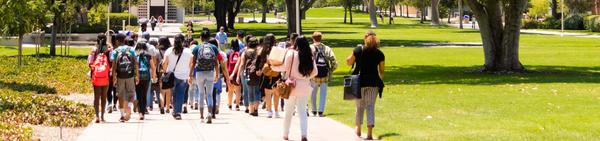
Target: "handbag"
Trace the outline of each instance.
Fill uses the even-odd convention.
[[[267,58],[267,62],[271,65],[276,66],[282,65],[284,61],[288,50],[283,48],[275,47],[273,47],[270,52]]]
[[[290,95],[292,90],[295,86],[295,81],[290,78],[293,64],[294,60],[294,54],[293,53],[292,60],[288,73],[287,71],[287,76],[284,80],[283,78],[278,81],[277,82],[277,90],[282,98],[287,99],[288,99]]]
[[[181,54],[179,55],[174,68],[172,72],[168,72],[164,74],[161,78],[162,84],[162,89],[168,89],[173,88],[175,84],[174,85],[175,78],[174,73],[176,69],[178,63],[181,57]]]
[[[351,72],[350,75],[344,76],[344,92],[343,99],[346,100],[350,100],[361,99],[362,95],[361,97],[360,77],[360,68],[354,68],[355,64],[361,62],[357,62],[353,64],[351,69],[349,70],[351,71],[354,69],[358,69],[358,73],[355,75],[354,76]],[[362,62],[362,55],[363,51],[361,50],[360,61]],[[362,48],[361,49],[364,47],[361,45],[358,45]],[[361,65],[362,68],[362,63]]]

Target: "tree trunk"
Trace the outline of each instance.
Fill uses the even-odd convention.
[[[393,6],[389,6],[389,13],[388,18],[389,16],[388,24],[391,25],[392,23],[393,17],[392,16],[392,12]]]
[[[296,8],[295,6],[296,0],[285,0],[286,2],[286,7],[287,13],[286,11],[287,16],[288,34],[289,35],[293,33],[296,33]],[[301,23],[302,22],[298,22],[300,23],[300,32],[302,32]]]
[[[507,7],[507,11],[504,15],[505,19],[504,27],[501,18],[503,17],[499,1],[495,0],[488,0],[483,4],[478,2],[478,0],[465,0],[473,12],[479,24],[480,31],[483,45],[484,55],[484,67],[482,71],[487,72],[517,72],[524,71],[524,68],[520,62],[518,54],[520,29],[522,14],[525,9],[526,1],[518,0],[511,0],[507,2],[510,7]]]
[[[266,23],[266,16],[268,11],[267,2],[269,1],[264,1],[262,4],[262,9],[263,7],[262,12],[262,18],[261,23]]]
[[[22,48],[23,34],[19,34],[18,39],[18,65],[21,66],[22,64]]]
[[[369,8],[368,6],[370,16],[371,28],[376,28],[378,26],[377,19],[375,4],[374,0],[369,0],[369,6],[368,4]]]
[[[59,28],[58,29],[59,24],[60,14],[55,13],[54,15],[52,29],[51,33],[50,50],[50,56],[55,56],[56,54],[57,35],[57,31]]]
[[[349,12],[350,24],[353,24],[353,18],[352,11],[354,11],[350,8],[349,7]],[[350,7],[352,6],[352,3],[350,3]]]
[[[344,23],[347,23],[347,13],[348,9],[349,5],[348,7],[347,2],[349,0],[346,0],[346,4],[344,4]]]
[[[462,29],[463,29],[464,14],[462,13],[464,12],[463,7],[463,0],[458,0],[458,4],[459,16],[459,28]]]
[[[560,19],[561,18],[561,14],[559,13],[558,12],[558,4],[557,0],[551,0],[551,12],[552,16],[556,19]]]
[[[409,7],[407,4],[405,10],[406,8],[406,17],[409,18],[410,18],[410,17],[409,13],[410,15],[409,11]]]
[[[226,14],[225,10],[227,9],[227,5],[225,4],[226,2],[222,0],[215,0],[215,10],[214,15],[216,19],[217,24],[216,29],[218,31],[220,27],[224,27],[227,26],[226,21]],[[227,30],[227,28],[224,29]]]
[[[230,29],[235,29],[234,24],[235,26],[235,17],[236,19],[238,12],[239,14],[240,7],[242,0],[231,0],[229,4],[227,9],[228,12],[227,17],[228,15],[227,22],[227,27]]]
[[[431,16],[432,24],[435,25],[440,25],[441,23],[439,17],[440,19],[439,12],[439,1],[441,0],[432,0],[431,4],[432,12],[431,14],[432,18]]]

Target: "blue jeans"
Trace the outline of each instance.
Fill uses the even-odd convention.
[[[212,108],[213,106],[213,96],[214,76],[214,71],[197,71],[196,76],[197,89],[199,90],[199,102],[198,100],[199,105],[203,105],[204,103],[205,98],[207,102],[207,104],[206,102],[208,108]],[[199,106],[202,107],[204,106]]]
[[[250,104],[254,104],[259,103],[261,99],[260,86],[248,86],[248,100]]]
[[[220,94],[222,93],[223,83],[223,79],[221,78],[219,78],[217,82],[214,83],[214,88],[213,86],[214,92],[213,90],[214,96],[214,100],[213,98],[215,106],[219,105],[220,103],[221,98]]]
[[[244,106],[248,107],[249,105],[250,98],[249,95],[249,89],[247,77],[245,74],[246,73],[242,73],[241,79],[242,87],[243,102]]]
[[[182,106],[185,101],[184,97],[186,89],[186,88],[188,85],[187,80],[179,79],[175,78],[175,86],[172,91],[174,100],[173,108],[175,114],[180,114],[182,111]]]
[[[313,89],[311,97],[311,107],[313,112],[320,112],[324,112],[326,101],[327,94],[327,90],[328,86],[327,83],[323,83],[319,84],[314,83],[312,84],[314,89]],[[320,89],[320,93],[319,102],[318,111],[317,110],[316,99],[317,101],[317,90]]]
[[[189,101],[188,99],[189,104],[194,104],[194,102],[198,102],[198,106],[200,107],[204,107],[203,102],[202,100],[202,103],[197,101],[201,100],[200,99],[199,92],[199,84],[198,86],[197,81],[193,81],[192,84],[189,89]]]
[[[156,88],[152,84],[152,82],[150,82],[149,89],[147,97],[147,107],[152,108],[153,108],[154,98],[156,97],[157,100],[160,101],[160,89]]]

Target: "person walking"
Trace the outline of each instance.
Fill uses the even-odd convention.
[[[227,60],[225,52],[217,48],[219,54],[221,59],[218,59],[219,65],[219,73],[217,78],[219,78],[214,82],[213,91],[213,106],[214,114],[212,114],[212,118],[214,119],[216,114],[219,114],[220,103],[221,99],[222,87],[224,81],[229,86],[228,82],[230,81],[226,81],[222,80],[224,75],[225,76],[229,76],[229,73],[227,69],[227,63],[226,65]],[[218,41],[216,39],[212,38],[208,41],[212,45],[216,46],[218,45]]]
[[[156,47],[159,43],[155,40],[157,39],[150,40],[150,33],[146,32],[143,32],[140,39],[138,41],[138,45],[140,42],[145,44],[147,48],[144,51],[150,58],[154,63],[155,68],[154,66],[153,72],[150,73],[152,78],[160,78],[158,73],[156,72],[158,64],[162,58],[161,58],[159,53],[160,53]],[[153,79],[149,81],[148,80],[149,86],[147,92],[146,100],[147,106],[146,106],[151,112],[153,109],[154,99],[155,95],[156,97],[160,102],[160,93],[158,89],[159,89],[157,85],[157,79]],[[145,113],[145,115],[149,113],[147,109]],[[136,47],[136,51],[138,51]]]
[[[165,113],[166,110],[166,113],[170,113],[170,108],[172,101],[172,92],[171,88],[163,88],[162,81],[159,83],[161,91],[159,106],[161,115],[162,114],[166,114]],[[164,64],[164,60],[166,59],[166,51],[171,48],[171,44],[168,38],[169,37],[162,37],[160,38],[159,39],[159,45],[158,47],[161,59],[160,64],[158,68],[159,70],[159,74],[163,75],[168,72],[167,71],[167,70],[163,68]]]
[[[289,98],[285,100],[285,114],[283,130],[283,139],[288,141],[289,130],[294,111],[295,109],[297,113],[306,113],[306,107],[309,93],[313,90],[310,80],[316,76],[318,72],[308,40],[303,36],[301,36],[296,39],[296,49],[290,49],[286,55],[284,64],[279,66],[272,66],[272,69],[276,71],[285,72],[286,84],[292,87],[292,89]],[[298,114],[300,119],[301,139],[303,141],[307,141],[307,115],[303,114]]]
[[[188,38],[192,38],[193,30],[193,21],[191,20],[189,20],[186,27],[187,27],[187,32],[186,36],[187,35],[186,37]]]
[[[159,26],[158,24],[159,27],[159,31],[162,32],[162,29],[165,22],[165,20],[162,15],[158,17]]]
[[[125,35],[121,34],[117,34],[116,37],[117,44],[119,47],[113,50],[111,57],[113,61],[112,69],[114,73],[113,76],[113,82],[115,83],[119,97],[119,105],[121,113],[120,121],[123,122],[128,121],[131,117],[131,109],[128,104],[134,102],[136,86],[139,82],[138,73],[139,67],[137,62],[135,58],[137,55],[133,47],[124,44],[125,42]]]
[[[202,31],[201,35],[201,39],[203,43],[193,48],[192,53],[194,54],[192,64],[193,67],[189,68],[190,73],[189,74],[190,78],[194,78],[193,72],[195,68],[196,73],[195,80],[198,86],[199,94],[200,101],[198,102],[200,106],[201,118],[203,115],[203,101],[206,94],[208,113],[206,117],[208,124],[212,123],[212,117],[214,114],[213,93],[213,87],[218,78],[219,70],[219,60],[222,59],[218,51],[217,47],[207,42],[210,38],[210,33],[207,31]]]
[[[356,135],[360,137],[361,135],[361,127],[363,123],[364,112],[366,108],[367,125],[368,131],[366,140],[370,140],[373,139],[372,135],[373,129],[375,126],[375,103],[378,94],[381,99],[382,90],[384,86],[383,82],[385,66],[385,57],[383,52],[379,48],[379,40],[373,31],[369,31],[365,36],[364,41],[364,46],[360,45],[354,49],[353,53],[347,58],[347,64],[352,66],[356,65],[352,74],[355,75],[359,75],[361,91],[361,99],[356,99],[356,116],[355,120],[356,130]]]
[[[117,96],[115,84],[112,79],[114,74],[114,72],[112,72],[112,66],[110,67],[109,78],[109,86],[107,94],[107,98],[108,108],[107,106],[108,111],[106,112],[111,113],[114,111],[117,111],[118,96]],[[116,43],[116,35],[111,31],[108,32],[108,38],[109,36],[107,43],[108,49],[112,51],[107,54],[107,55],[111,55],[112,52],[116,47],[118,47]],[[109,65],[112,65],[114,60],[112,60],[113,58],[108,57],[109,59]]]
[[[322,32],[314,32],[312,36],[313,42],[311,46],[318,70],[318,73],[316,77],[312,79],[312,83],[313,89],[311,97],[311,105],[313,117],[314,116],[324,117],[323,113],[325,109],[328,85],[332,78],[332,72],[336,71],[337,65],[337,61],[334,53],[330,47],[325,45],[321,42],[322,38]],[[320,92],[318,108],[317,105],[317,92]]]
[[[175,78],[174,79],[174,86],[171,90],[173,94],[173,108],[174,112],[172,114],[175,120],[181,120],[182,106],[185,100],[184,96],[186,88],[191,80],[188,76],[190,73],[190,69],[192,66],[192,60],[194,56],[189,48],[183,48],[184,37],[185,38],[182,34],[177,34],[174,40],[174,47],[166,50],[165,54],[165,58],[163,62],[163,69],[173,73]]]
[[[238,61],[240,58],[240,48],[241,44],[239,40],[238,39],[234,39],[232,40],[231,41],[231,49],[227,54],[227,69],[229,74],[233,74],[236,64],[237,66]],[[235,82],[231,81],[232,82],[229,82],[227,86],[228,92],[228,101],[227,101],[229,110],[232,110],[232,102],[236,105],[235,107],[236,111],[240,111],[239,110],[241,95],[241,86]],[[234,96],[235,94],[235,101],[233,101]],[[233,79],[229,76],[229,80]]]
[[[94,107],[96,118],[95,123],[100,123],[100,121],[104,122],[104,113],[107,100],[107,96],[108,90],[110,83],[110,66],[108,56],[112,49],[108,48],[106,40],[107,40],[106,35],[101,32],[97,37],[97,43],[96,47],[90,53],[88,57],[88,64],[90,68],[91,72],[91,78],[94,90]]]
[[[276,46],[276,40],[274,34],[267,34],[264,38],[263,42],[261,45],[262,50],[260,55],[258,56],[257,65],[262,66],[260,71],[263,75],[263,79],[261,84],[261,89],[265,89],[264,90],[265,95],[263,100],[266,106],[267,118],[271,118],[273,117],[279,118],[279,94],[276,90],[276,83],[280,78],[280,72],[272,71],[271,66],[267,61],[267,59],[270,54],[272,48]]]
[[[261,78],[260,79],[259,75],[255,72],[259,70],[256,62],[259,52],[260,54],[260,50],[258,47],[258,41],[255,37],[251,37],[247,42],[247,47],[241,56],[240,62],[240,68],[237,73],[243,76],[237,78],[236,82],[240,82],[244,85],[244,89],[247,90],[247,97],[244,97],[244,102],[248,101],[248,109],[248,113],[253,116],[258,116],[258,107],[260,100],[261,96],[259,92],[259,86]],[[240,80],[244,78],[246,80]],[[246,83],[246,85],[243,84]]]
[[[246,108],[244,113],[249,113],[249,100],[248,96],[249,92],[248,93],[247,76],[243,74],[245,74],[245,69],[242,68],[242,63],[241,57],[236,64],[235,67],[230,76],[230,80],[234,83],[236,84],[240,84],[241,88],[242,96],[241,101]],[[238,40],[238,42],[242,42],[244,46],[248,45],[248,40],[254,36],[251,35],[246,35],[243,40]],[[244,47],[245,48],[241,48],[239,52],[241,56],[246,51],[247,47]],[[239,80],[241,81],[236,81]]]
[[[228,40],[228,36],[226,32],[225,31],[225,27],[220,27],[219,30],[219,32],[217,32],[215,38],[217,39],[218,43],[218,48],[222,50],[225,50]]]
[[[139,82],[136,86],[136,96],[138,100],[138,108],[140,116],[139,120],[144,120],[144,115],[148,113],[147,108],[147,101],[148,91],[150,90],[150,86],[151,82],[157,81],[155,70],[156,63],[150,52],[148,47],[145,42],[138,42],[135,49],[137,54],[138,54],[136,62],[140,63],[139,64],[138,75],[139,73]]]
[[[151,26],[151,30],[154,31],[158,21],[157,20],[154,16],[151,16],[150,21]]]

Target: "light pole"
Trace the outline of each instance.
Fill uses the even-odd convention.
[[[107,14],[108,12],[107,17],[107,32],[110,31],[110,15],[112,2],[109,2],[108,6],[107,7],[107,12],[108,10]]]
[[[299,4],[300,0],[296,0],[296,18],[295,16],[296,20],[296,33],[299,35],[301,35],[300,30],[300,8]]]

